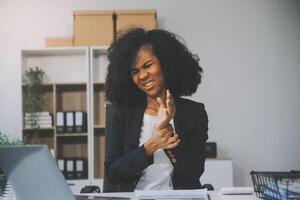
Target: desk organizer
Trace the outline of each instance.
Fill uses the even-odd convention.
[[[251,174],[254,187],[254,191],[256,192],[257,197],[262,199],[269,200],[299,200],[300,198],[300,171],[280,172],[263,172],[253,171],[249,174]]]

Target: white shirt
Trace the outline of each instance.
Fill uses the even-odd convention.
[[[154,163],[150,165],[142,171],[142,175],[135,189],[142,190],[152,190],[173,189],[172,183],[172,179],[171,179],[173,171],[173,166],[170,161],[163,149],[159,149],[154,152],[153,159],[154,157]],[[143,124],[140,136],[139,142],[139,146],[142,146],[151,136],[153,132],[155,124],[158,118],[157,116],[153,116],[146,113],[144,113]],[[173,120],[171,120],[171,124],[173,125]]]

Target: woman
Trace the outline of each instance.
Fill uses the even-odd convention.
[[[106,82],[106,99],[112,103],[112,108],[106,123],[106,144],[105,167],[106,178],[112,183],[121,185],[119,191],[128,192],[138,189],[150,189],[154,190],[165,189],[191,189],[202,188],[199,179],[203,172],[205,159],[204,146],[207,139],[208,121],[207,115],[203,104],[179,97],[193,94],[201,81],[202,68],[198,65],[198,60],[172,33],[162,30],[154,30],[148,31],[138,28],[123,34],[112,44],[108,51],[109,64]]]

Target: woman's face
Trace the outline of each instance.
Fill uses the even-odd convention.
[[[141,47],[137,54],[137,56],[133,64],[133,67],[131,71],[131,76],[132,80],[136,86],[144,92],[150,97],[163,97],[163,94],[165,94],[166,87],[158,58],[152,54],[151,49],[152,48],[148,46],[144,46],[142,47]]]

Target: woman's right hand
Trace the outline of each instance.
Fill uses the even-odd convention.
[[[174,148],[179,144],[180,140],[178,136],[178,134],[174,133],[174,130],[171,124],[168,124],[167,126],[163,128],[158,130],[158,129],[155,130],[151,137],[144,145],[145,150],[148,156],[153,155],[153,154],[156,150],[160,148],[165,149],[170,149]]]

